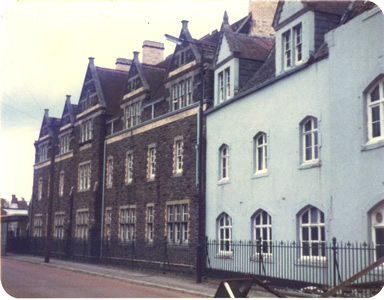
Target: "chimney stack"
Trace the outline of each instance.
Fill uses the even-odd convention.
[[[257,0],[249,0],[249,12],[252,12],[252,27],[250,31],[250,35],[255,35],[269,37],[274,37],[275,32],[272,26],[273,19],[274,17],[278,2],[277,0],[267,0],[261,1]]]
[[[143,63],[153,65],[155,65],[159,63],[164,60],[164,45],[163,43],[146,40],[145,40],[142,47],[143,49]]]
[[[130,59],[121,58],[117,58],[116,61],[115,66],[116,64],[116,70],[129,71],[132,64],[132,60]]]

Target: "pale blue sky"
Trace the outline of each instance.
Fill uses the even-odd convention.
[[[114,69],[117,57],[133,58],[132,51],[141,51],[143,40],[151,40],[165,43],[165,55],[173,53],[175,45],[165,40],[164,33],[178,36],[181,29],[181,20],[189,20],[189,28],[193,38],[199,38],[216,29],[220,29],[224,11],[227,10],[230,23],[235,22],[248,14],[248,0],[212,0],[134,1],[130,0],[104,1],[41,1],[25,0],[18,1],[2,0],[0,4],[0,91],[1,98],[0,115],[0,197],[10,200],[12,194],[30,200],[32,193],[32,186],[34,155],[33,143],[37,139],[45,108],[49,108],[51,117],[61,117],[66,94],[72,95],[72,103],[77,103],[88,63],[88,57],[95,57],[95,65]]]

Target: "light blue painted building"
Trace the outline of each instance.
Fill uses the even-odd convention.
[[[239,87],[239,70],[232,70],[239,65],[231,49],[223,26],[215,63],[215,106],[206,113],[207,132],[206,232],[208,239],[218,240],[216,256],[210,258],[213,265],[215,259],[235,256],[231,243],[238,240],[255,241],[295,241],[302,246],[298,254],[298,261],[326,259],[322,245],[336,237],[338,241],[365,241],[384,245],[384,23],[384,17],[379,7],[367,3],[293,1],[278,3],[273,22],[275,32],[275,47],[251,79],[237,91],[234,87]],[[227,98],[222,97],[223,87],[233,88]],[[373,255],[377,258],[383,255],[378,249]],[[226,69],[232,76],[219,75]],[[263,251],[266,256],[272,251],[266,247]]]

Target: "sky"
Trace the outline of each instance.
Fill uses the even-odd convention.
[[[135,0],[86,1],[26,0],[1,0],[0,6],[0,198],[11,199],[12,194],[29,202],[32,194],[33,169],[35,150],[33,144],[38,138],[45,108],[49,109],[49,117],[61,117],[67,95],[71,95],[71,102],[77,105],[85,74],[89,57],[94,57],[96,66],[115,69],[116,57],[132,59],[134,51],[141,51],[144,39],[165,43],[165,57],[173,53],[175,45],[165,40],[164,33],[178,37],[181,30],[181,20],[188,20],[192,37],[199,38],[220,27],[226,9],[231,24],[248,15],[248,0]]]

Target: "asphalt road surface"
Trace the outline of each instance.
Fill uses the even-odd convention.
[[[6,259],[1,257],[1,281],[3,288],[9,295],[19,298],[90,298],[178,298],[197,297],[189,294],[159,288],[137,285],[118,280],[60,269],[47,266]]]

